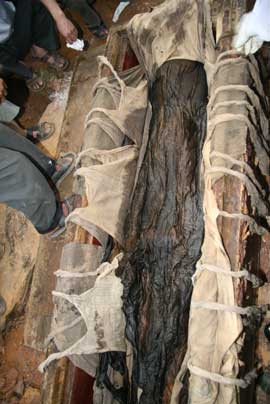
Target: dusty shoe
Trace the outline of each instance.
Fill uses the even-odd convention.
[[[54,239],[56,238],[65,232],[66,228],[65,223],[67,216],[76,208],[80,207],[81,205],[81,196],[77,194],[72,194],[72,195],[66,198],[61,202],[62,208],[62,214],[59,220],[57,227],[52,231],[48,234],[49,238]]]
[[[56,186],[59,186],[62,181],[70,174],[74,167],[75,166],[76,154],[72,152],[70,152],[63,154],[56,162],[56,171],[53,173],[52,178],[53,181]]]
[[[0,294],[0,316],[2,316],[6,311],[6,303],[2,296]]]
[[[27,129],[26,132],[26,138],[32,142],[33,143],[37,143],[41,141],[45,140],[52,136],[55,130],[55,125],[52,123],[47,122],[43,122]]]

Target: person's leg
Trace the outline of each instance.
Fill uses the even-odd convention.
[[[58,32],[53,18],[49,12],[43,4],[38,0],[31,0],[33,4],[32,37],[32,56],[38,60],[47,63],[55,69],[59,71],[65,71],[69,66],[69,61],[57,52],[56,52],[60,47],[60,42]]]
[[[32,30],[31,43],[35,45],[48,51],[55,51],[60,48],[60,44],[59,37],[55,23],[53,18],[49,12],[43,4],[38,0],[27,0],[32,2],[33,9]]]
[[[89,4],[88,4],[86,0],[66,0],[65,3],[65,7],[69,8],[71,10],[77,11],[82,17],[89,28],[89,29],[99,27],[102,23],[102,21],[99,15],[93,7]]]
[[[21,62],[25,57],[29,51],[32,45],[32,25],[33,13],[32,0],[21,0],[15,2],[16,10],[14,21],[13,32],[8,41],[3,44],[0,44],[0,63],[1,65],[0,72],[3,77],[13,74],[28,80],[33,78],[33,71]]]
[[[31,79],[33,77],[33,73],[31,69],[18,60],[16,56],[10,52],[10,49],[8,43],[6,44],[0,44],[0,77],[5,78],[12,74],[27,80]]]
[[[19,152],[25,155],[29,159],[40,169],[49,177],[51,177],[55,171],[55,161],[47,156],[36,146],[26,138],[16,133],[16,131],[10,128],[2,123],[0,123],[0,147],[8,149]]]
[[[55,196],[46,179],[30,160],[26,156],[19,152],[0,147],[0,202],[20,211],[31,221],[39,233],[46,233],[52,229],[58,222],[62,211],[58,212],[59,208],[55,198]]]

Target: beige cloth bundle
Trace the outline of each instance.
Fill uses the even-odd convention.
[[[181,385],[181,379],[187,368],[190,372],[189,387],[189,404],[236,404],[238,400],[238,389],[247,387],[253,378],[249,375],[243,379],[237,378],[239,367],[238,355],[243,343],[241,315],[249,316],[251,309],[236,306],[233,283],[233,278],[237,279],[244,278],[249,281],[257,280],[248,271],[232,267],[217,226],[217,218],[221,216],[243,221],[248,223],[251,232],[261,233],[265,230],[256,224],[255,218],[240,212],[224,212],[218,208],[213,186],[221,177],[229,175],[239,179],[239,187],[242,182],[251,198],[252,209],[255,215],[268,217],[269,212],[262,183],[256,179],[252,168],[242,158],[247,152],[248,137],[254,149],[258,165],[263,175],[268,175],[269,138],[268,121],[264,113],[267,103],[260,80],[258,67],[254,58],[247,59],[230,51],[221,55],[217,61],[210,85],[210,98],[208,108],[208,129],[203,151],[203,168],[205,188],[204,201],[205,236],[202,248],[202,254],[194,278],[194,288],[192,297],[189,326],[188,349],[185,362],[176,380],[171,403],[176,403]],[[251,87],[256,85],[256,93]]]

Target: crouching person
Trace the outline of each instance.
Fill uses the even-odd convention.
[[[75,156],[73,153],[67,153],[58,160],[54,160],[44,154],[32,143],[27,139],[16,133],[16,131],[1,123],[0,124],[0,203],[4,203],[11,207],[20,211],[30,220],[40,234],[48,234],[52,238],[56,237],[65,230],[65,217],[74,209],[75,199],[75,194],[62,201],[58,201],[54,187],[58,186],[63,179],[71,172],[74,166]]]

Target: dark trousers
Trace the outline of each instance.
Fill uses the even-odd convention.
[[[77,12],[81,15],[85,22],[87,26],[91,29],[99,27],[102,23],[103,22],[100,16],[93,6],[94,0],[58,0],[59,4],[64,8],[68,8]]]
[[[55,194],[46,179],[51,176],[55,170],[55,161],[43,154],[36,146],[26,139],[18,134],[12,129],[1,123],[0,124],[0,203],[6,203],[7,205],[20,211],[31,221],[39,233],[46,233],[56,227],[61,215],[61,209],[56,199]]]
[[[60,46],[57,30],[53,19],[48,11],[39,0],[13,0],[16,8],[13,33],[7,42],[3,44],[0,44],[0,56],[1,72],[2,76],[12,73],[29,80],[32,76],[32,71],[20,62],[24,59],[33,44],[34,44],[49,51],[56,51]]]

